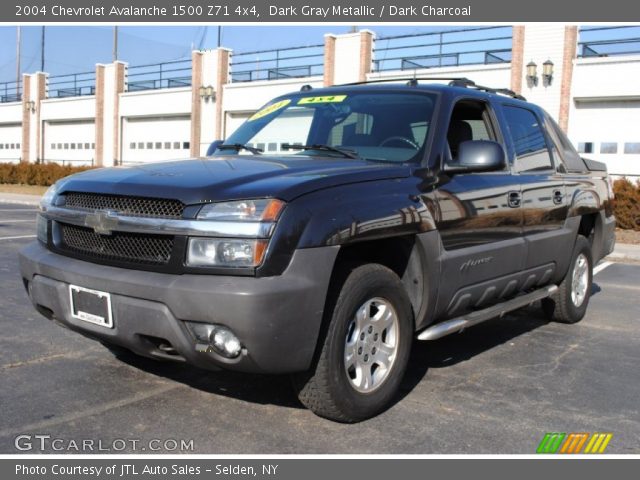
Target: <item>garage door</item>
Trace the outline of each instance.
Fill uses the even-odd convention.
[[[190,116],[156,116],[154,117],[129,117],[123,119],[123,132],[122,155],[123,163],[137,163],[190,158]]]
[[[82,119],[84,120],[62,121],[48,121],[44,123],[43,139],[44,151],[44,160],[47,162],[53,162],[68,165],[80,166],[85,165],[92,165],[95,157],[95,127],[93,119]]]
[[[576,101],[576,108],[572,111],[569,121],[569,136],[584,157],[605,162],[610,173],[618,175],[640,175],[640,118],[640,100],[626,100],[590,101],[584,99]]]
[[[14,163],[20,161],[21,151],[21,139],[22,131],[20,123],[0,123],[0,162],[9,162]]]

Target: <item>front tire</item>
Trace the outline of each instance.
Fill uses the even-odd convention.
[[[548,318],[557,322],[571,324],[579,322],[586,313],[592,289],[593,267],[591,247],[589,240],[582,235],[578,235],[573,252],[569,270],[560,284],[557,292],[550,297],[543,300],[542,305],[544,311]]]
[[[339,290],[329,294],[336,298],[333,310],[326,313],[331,316],[326,334],[323,338],[318,358],[310,372],[294,378],[300,401],[317,415],[340,422],[357,422],[371,417],[386,409],[397,392],[407,366],[413,335],[413,316],[410,301],[398,276],[388,268],[377,264],[369,264],[353,268]]]

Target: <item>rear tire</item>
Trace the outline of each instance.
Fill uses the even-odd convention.
[[[590,241],[582,235],[578,235],[573,252],[569,270],[560,284],[557,292],[550,297],[542,301],[543,310],[548,318],[557,322],[571,324],[579,322],[585,315],[591,294],[593,271],[593,265]]]
[[[320,346],[320,352],[311,371],[294,377],[294,381],[300,401],[317,415],[336,421],[350,423],[360,421],[376,415],[388,407],[397,392],[407,366],[413,335],[413,316],[410,301],[398,276],[388,268],[377,264],[368,264],[353,269],[348,275],[344,283],[330,293],[329,308],[335,298],[333,310],[326,313],[330,316],[328,328]]]

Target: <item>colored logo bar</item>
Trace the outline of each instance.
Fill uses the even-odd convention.
[[[563,454],[600,454],[604,453],[612,437],[612,433],[569,433],[551,432],[545,434],[535,453],[544,454],[554,454],[558,453]]]

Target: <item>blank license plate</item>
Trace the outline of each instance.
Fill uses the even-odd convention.
[[[113,328],[113,323],[111,301],[110,293],[85,288],[73,285],[69,285],[71,313],[72,317],[94,324],[109,328]]]

